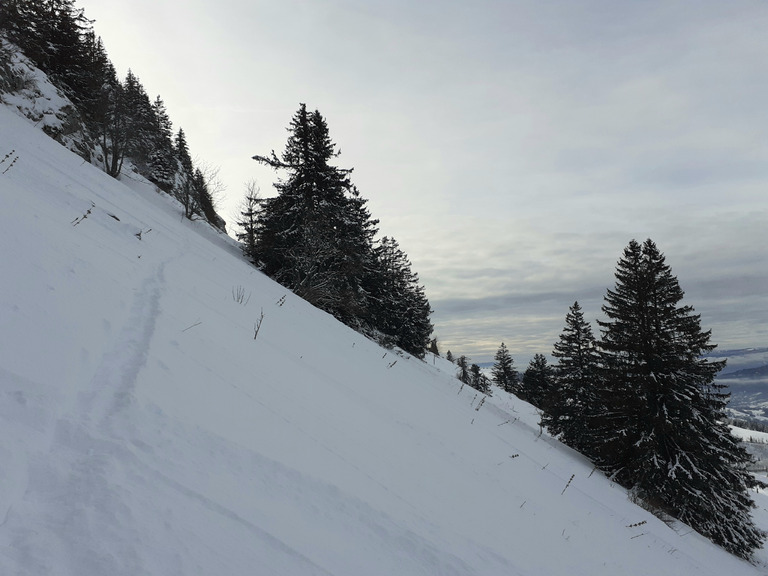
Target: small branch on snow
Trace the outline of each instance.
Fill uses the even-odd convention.
[[[254,339],[255,341],[257,337],[264,318],[263,308],[262,307],[260,316],[258,320],[254,325]]]
[[[571,474],[573,475],[571,476],[563,490],[562,489],[561,495],[563,495],[566,490],[570,485],[575,476],[575,474]]]
[[[81,216],[74,219],[71,223],[74,226],[76,226],[89,216],[92,212],[92,210],[95,206],[95,203],[91,202],[91,208],[90,208]]]

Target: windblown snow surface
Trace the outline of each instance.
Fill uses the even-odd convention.
[[[115,181],[54,142],[6,107],[0,107],[0,158],[15,151],[0,167],[0,244],[0,575],[134,575],[503,575],[507,576],[754,575],[766,573],[766,554],[760,551],[755,566],[729,555],[678,522],[668,526],[628,500],[627,493],[594,470],[586,460],[539,431],[533,407],[500,391],[485,399],[455,380],[453,366],[433,357],[424,362],[383,349],[300,300],[244,262],[233,242],[201,223],[181,219],[179,206],[138,179]],[[768,525],[767,498],[758,493],[757,522]]]

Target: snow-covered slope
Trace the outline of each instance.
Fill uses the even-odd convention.
[[[730,556],[678,523],[669,527],[639,507],[575,453],[539,433],[532,407],[500,392],[485,401],[453,378],[451,366],[438,359],[423,362],[387,352],[289,293],[241,260],[236,246],[201,223],[184,221],[172,200],[135,181],[116,182],[42,134],[0,106],[0,158],[15,150],[0,166],[0,270],[0,575],[117,575],[532,575],[754,575],[766,572],[764,552],[757,567]]]

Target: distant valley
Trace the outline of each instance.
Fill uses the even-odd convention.
[[[731,394],[729,409],[733,417],[768,424],[768,347],[718,351],[713,360],[727,359],[727,365],[718,378],[718,383],[727,385]]]

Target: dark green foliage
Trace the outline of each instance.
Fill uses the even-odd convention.
[[[457,374],[458,379],[465,384],[470,384],[471,380],[471,374],[468,359],[466,356],[462,355],[456,360],[456,364],[458,369]]]
[[[750,458],[740,441],[731,435],[724,419],[728,395],[713,380],[725,363],[708,361],[704,356],[716,347],[709,342],[710,332],[701,330],[699,317],[690,306],[679,305],[684,293],[652,240],[642,244],[630,242],[617,266],[615,290],[607,290],[603,311],[609,320],[601,322],[602,338],[599,344],[603,373],[596,395],[603,414],[593,420],[594,441],[589,445],[589,454],[601,468],[622,484],[630,488],[642,499],[678,518],[730,552],[746,558],[761,545],[765,535],[753,524],[749,511],[753,505],[747,490],[757,482],[745,469]]]
[[[74,8],[74,0],[4,0],[0,4],[0,30],[5,32],[10,41],[17,45],[34,64],[46,72],[77,106],[87,101],[89,88],[87,46],[86,38],[91,31],[91,22],[84,17],[83,10]]]
[[[101,40],[94,33],[91,21],[86,18],[82,9],[75,8],[75,0],[1,0],[0,5],[0,32],[21,50],[74,103],[78,129],[85,135],[75,144],[78,153],[88,161],[97,160],[102,163],[104,171],[116,178],[120,176],[125,161],[128,157],[140,173],[154,182],[165,191],[190,201],[185,203],[185,213],[189,216],[202,216],[221,230],[225,227],[223,220],[216,214],[209,183],[202,184],[197,180],[190,161],[180,169],[173,152],[170,121],[159,97],[153,105],[137,77],[130,70],[124,82],[119,81]],[[55,137],[60,134],[48,132]]]
[[[254,260],[256,253],[256,234],[258,223],[258,218],[260,207],[262,201],[259,197],[258,189],[255,182],[249,182],[246,188],[246,195],[240,207],[240,217],[236,223],[240,231],[237,234],[237,239],[241,242],[244,255],[249,259]]]
[[[430,320],[431,309],[417,275],[412,270],[407,257],[393,238],[384,237],[375,248],[374,273],[369,277],[370,309],[370,319],[372,326],[390,338],[394,344],[419,357],[423,356],[429,344],[432,327]]]
[[[318,111],[310,113],[302,103],[290,123],[288,140],[283,155],[255,156],[255,160],[286,173],[286,177],[275,184],[278,196],[261,201],[253,244],[249,256],[267,274],[305,299],[352,327],[373,335],[385,344],[398,346],[419,357],[424,357],[433,325],[429,322],[430,307],[416,274],[411,271],[410,262],[394,240],[386,237],[376,244],[373,239],[377,231],[378,221],[372,219],[363,199],[350,180],[351,170],[338,168],[330,163],[339,155],[330,137],[326,121]]]
[[[152,105],[154,116],[154,123],[153,144],[149,156],[149,178],[165,192],[171,192],[175,183],[175,177],[177,170],[173,140],[172,124],[166,110],[164,102],[158,94]]]
[[[214,201],[209,184],[200,168],[196,168],[193,181],[194,189],[194,194],[200,209],[201,214],[205,220],[217,227],[219,218],[215,210]]]
[[[193,163],[183,129],[179,128],[174,140],[174,146],[175,156],[180,168],[179,172],[191,177],[194,171],[193,167]]]
[[[541,424],[547,427],[553,436],[559,436],[563,442],[578,450],[583,450],[588,436],[588,426],[592,418],[596,404],[594,390],[598,376],[598,357],[595,340],[590,326],[584,319],[580,305],[575,301],[566,316],[565,327],[554,347],[553,355],[558,361],[554,368],[554,384],[550,393],[547,411],[543,414]]]
[[[455,361],[455,359],[451,351],[449,350],[448,350],[445,357],[449,362],[454,363]]]
[[[124,100],[126,121],[126,154],[133,160],[134,164],[144,172],[148,172],[147,167],[152,152],[155,146],[155,139],[159,130],[158,124],[154,109],[139,79],[129,70],[123,85]]]
[[[128,146],[128,136],[125,93],[122,85],[114,75],[114,70],[111,66],[106,72],[109,76],[104,78],[104,83],[100,89],[98,115],[95,119],[95,127],[99,135],[104,161],[104,170],[111,176],[116,178],[120,175]]]
[[[492,379],[495,384],[507,392],[512,393],[518,391],[519,379],[519,374],[515,368],[513,359],[505,344],[502,342],[494,358],[495,363],[492,368]]]
[[[479,365],[473,363],[470,367],[470,376],[469,385],[475,389],[485,394],[491,395],[490,380],[483,374]]]
[[[97,108],[93,116],[94,124],[100,135],[106,173],[114,177],[119,177],[126,156],[132,158],[138,167],[146,167],[154,145],[153,138],[156,128],[156,119],[151,105],[142,85],[130,69],[123,84],[119,83],[114,75],[114,69],[109,65],[102,70],[103,75],[100,94]]]
[[[547,409],[553,384],[553,370],[548,364],[546,357],[541,354],[535,354],[529,365],[523,375],[517,394],[520,398],[543,410]]]
[[[349,178],[350,171],[331,165],[330,161],[338,156],[334,144],[330,139],[326,122],[319,112],[309,113],[303,103],[290,123],[288,143],[281,159],[273,153],[270,157],[255,156],[255,160],[288,173],[287,179],[275,183],[278,196],[264,200],[260,214],[254,261],[269,275],[310,302],[352,326],[362,316],[367,306],[367,296],[360,288],[373,263],[373,240],[377,222],[371,219],[363,200]]]
[[[192,159],[191,158],[184,131],[180,128],[175,136],[174,147],[176,166],[176,175],[173,193],[183,206],[185,217],[191,219],[202,212],[195,191],[195,172]]]

